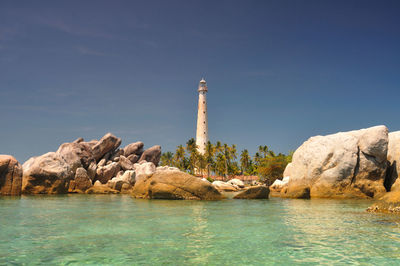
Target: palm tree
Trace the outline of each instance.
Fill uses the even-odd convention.
[[[265,157],[266,159],[269,150],[268,146],[264,145],[266,146],[261,146],[261,144],[258,148],[259,154],[262,154],[264,159]]]
[[[244,149],[241,153],[240,157],[241,167],[242,174],[243,174],[248,171],[250,160],[251,162],[251,158],[250,157],[247,149]]]
[[[198,152],[196,143],[194,139],[195,138],[192,138],[188,140],[186,144],[186,150],[188,151],[189,155],[189,165],[191,174],[194,174],[194,170],[196,167],[198,156]]]
[[[225,161],[225,179],[228,175],[228,166],[230,163],[231,158],[230,147],[225,143],[223,146],[223,154]]]
[[[207,177],[211,176],[210,175],[210,168],[213,164],[214,162],[214,158],[215,148],[211,142],[209,141],[208,140],[206,147],[205,154],[204,154],[207,167]]]
[[[176,150],[174,158],[175,164],[179,169],[184,170],[185,170],[185,148],[181,145],[179,145]]]

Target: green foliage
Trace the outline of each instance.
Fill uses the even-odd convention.
[[[265,145],[259,147],[253,158],[250,155],[247,149],[241,151],[239,160],[237,157],[237,152],[236,145],[222,144],[219,140],[214,144],[207,142],[204,155],[199,153],[195,140],[192,138],[187,141],[185,146],[179,145],[174,153],[170,152],[163,153],[161,157],[161,165],[167,165],[174,166],[183,171],[187,171],[194,175],[195,173],[207,176],[209,181],[213,181],[210,177],[211,173],[219,176],[246,175],[256,175],[260,177],[268,184],[272,184],[277,178],[281,178],[286,165],[292,160],[293,151],[286,155],[280,153],[277,155]]]
[[[212,177],[207,177],[207,179],[210,183],[214,182],[214,179],[210,178]]]

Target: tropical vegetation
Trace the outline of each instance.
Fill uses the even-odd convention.
[[[268,184],[272,184],[277,179],[281,179],[286,166],[292,159],[293,151],[286,155],[281,153],[277,154],[266,146],[259,146],[257,151],[252,157],[247,149],[242,150],[238,156],[236,145],[223,144],[218,140],[214,145],[209,141],[206,145],[204,154],[199,154],[195,140],[192,138],[187,141],[185,145],[179,145],[176,149],[175,154],[169,151],[162,154],[160,165],[166,165],[173,166],[192,174],[199,175],[209,178],[213,175],[222,176],[226,178],[230,176],[240,175],[253,176],[259,176],[260,180]]]

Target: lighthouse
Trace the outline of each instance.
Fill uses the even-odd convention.
[[[206,145],[208,141],[208,128],[207,109],[207,105],[206,94],[208,90],[207,84],[203,77],[203,79],[199,82],[198,91],[199,95],[198,104],[197,128],[196,137],[196,143],[198,150],[199,154],[204,154],[206,149]]]

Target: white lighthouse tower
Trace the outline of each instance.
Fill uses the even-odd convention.
[[[207,107],[206,94],[208,90],[208,89],[206,81],[205,82],[204,77],[199,83],[198,90],[199,94],[198,109],[197,126],[196,139],[196,144],[198,148],[198,152],[201,154],[205,154],[206,145],[208,141],[208,130]]]

